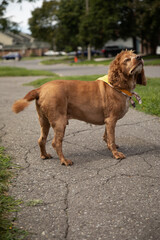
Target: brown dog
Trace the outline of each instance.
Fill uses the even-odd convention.
[[[24,98],[17,101],[13,104],[12,110],[16,113],[21,111],[28,106],[30,101],[36,100],[36,106],[41,127],[41,135],[38,141],[40,148],[42,159],[51,158],[51,155],[46,153],[46,141],[50,126],[54,129],[54,137],[52,145],[56,150],[62,164],[68,165],[72,165],[72,161],[65,158],[62,151],[62,143],[65,131],[65,129],[69,119],[78,119],[92,124],[101,125],[105,124],[105,130],[104,139],[106,142],[108,147],[112,152],[113,156],[117,159],[121,159],[125,158],[124,154],[117,151],[117,147],[115,143],[115,130],[116,122],[125,115],[129,107],[129,102],[131,98],[133,89],[134,89],[137,83],[144,85],[146,85],[146,80],[144,74],[142,58],[131,51],[123,51],[119,54],[118,54],[111,64],[108,75],[108,84],[100,80],[91,82],[58,80],[49,82],[36,89],[29,92]]]

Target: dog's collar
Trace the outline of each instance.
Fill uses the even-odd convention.
[[[130,98],[130,101],[133,107],[135,107],[135,103],[133,99],[131,98],[134,96],[135,96],[139,103],[140,105],[142,102],[140,97],[136,92],[132,92],[132,93],[127,90],[123,89],[119,89],[115,88],[114,87],[110,82],[109,84],[108,75],[106,75],[104,76],[99,78],[96,80],[100,80],[106,83],[111,87],[119,92],[120,92],[124,95]]]
[[[108,75],[106,75],[97,79],[98,80],[102,80],[103,81],[116,90],[120,92],[123,92],[121,93],[127,96],[130,97],[134,96],[132,95],[134,94],[124,89],[118,89],[114,87],[110,82],[109,84]]]

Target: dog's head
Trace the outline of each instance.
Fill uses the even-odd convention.
[[[144,74],[143,63],[144,63],[142,57],[137,55],[132,51],[126,51],[128,50],[124,51],[123,51],[117,55],[115,59],[111,63],[108,75],[109,81],[112,85],[116,87],[123,88],[129,84],[129,87],[133,89],[134,88],[136,83],[139,84],[146,85],[146,79]]]

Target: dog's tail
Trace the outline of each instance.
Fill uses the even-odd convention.
[[[27,93],[25,97],[22,99],[17,100],[12,106],[12,111],[16,113],[18,113],[24,110],[24,108],[26,108],[30,103],[30,101],[34,100],[39,98],[39,89],[35,89]]]

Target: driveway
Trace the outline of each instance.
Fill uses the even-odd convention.
[[[47,149],[52,155],[54,159],[45,160],[41,160],[39,154],[39,148],[37,142],[40,134],[40,130],[34,102],[24,111],[17,115],[11,112],[11,105],[15,100],[24,96],[32,87],[24,87],[22,84],[36,79],[36,77],[6,77],[0,79],[0,127],[1,145],[5,146],[7,153],[11,155],[15,163],[20,166],[20,170],[16,170],[17,175],[14,177],[10,193],[18,199],[22,199],[21,211],[17,213],[16,226],[27,230],[30,234],[28,240],[134,240],[159,240],[160,232],[160,137],[160,118],[152,116],[130,109],[124,118],[118,122],[116,130],[116,139],[121,151],[125,153],[127,158],[120,161],[113,159],[105,144],[102,139],[104,131],[104,126],[94,126],[78,121],[72,120],[67,128],[63,146],[65,156],[73,160],[74,165],[70,167],[61,166],[56,154],[50,145],[54,134],[51,129],[47,144]]]

